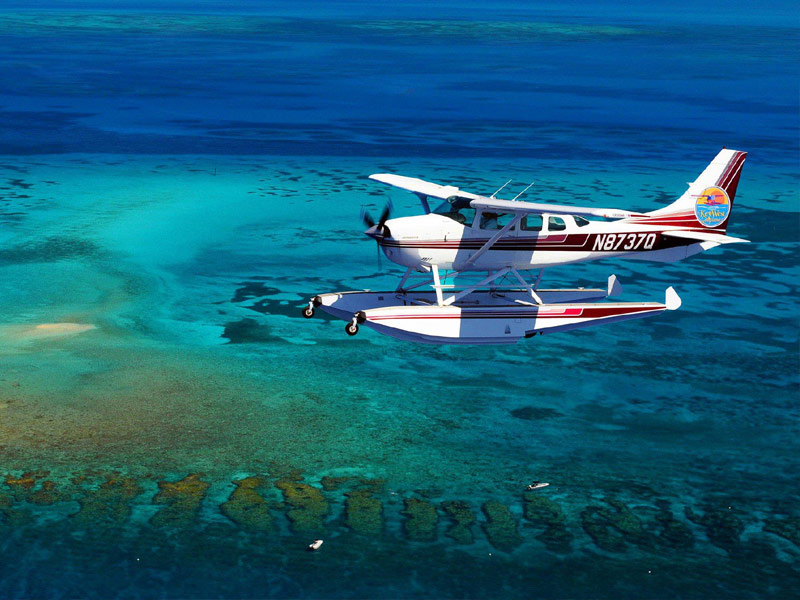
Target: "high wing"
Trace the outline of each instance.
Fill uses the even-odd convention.
[[[475,208],[496,210],[498,212],[520,214],[541,213],[596,216],[613,219],[622,219],[637,216],[647,216],[645,214],[616,209],[579,207],[549,204],[502,200],[481,197],[469,203]]]
[[[596,216],[613,219],[622,219],[632,217],[647,216],[642,213],[606,208],[599,208],[579,207],[518,201],[501,200],[465,192],[454,186],[444,186],[415,178],[389,174],[372,174],[369,178],[389,185],[415,193],[422,198],[429,197],[446,199],[454,197],[468,199],[472,207],[519,215],[535,213],[541,213]]]
[[[481,196],[462,191],[458,188],[454,186],[444,186],[415,178],[391,174],[374,174],[369,176],[370,179],[412,192],[418,195],[442,199],[445,200],[452,197],[466,198],[471,200],[481,198]]]

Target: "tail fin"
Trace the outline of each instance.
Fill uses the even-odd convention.
[[[667,225],[725,234],[742,169],[747,153],[723,148],[695,181],[689,184],[689,189],[676,201],[668,206],[649,213],[647,218],[633,219],[637,222],[658,225]]]

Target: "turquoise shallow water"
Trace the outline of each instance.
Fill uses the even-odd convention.
[[[58,2],[0,6],[0,469],[0,597],[316,597],[785,598],[800,585],[798,469],[798,129],[796,5],[777,1],[752,9],[713,2],[609,7],[587,1],[563,7],[518,2],[375,6],[365,3],[230,4],[121,2],[115,10],[89,1],[77,8]],[[488,194],[513,177],[516,192],[533,179],[532,200],[648,210],[671,202],[724,145],[748,151],[729,233],[752,240],[669,265],[612,261],[552,269],[544,275],[549,286],[598,286],[616,272],[629,300],[657,300],[673,284],[684,299],[680,311],[598,329],[546,336],[510,347],[430,347],[403,343],[366,331],[349,339],[338,320],[301,318],[300,307],[317,292],[394,286],[401,272],[385,260],[381,270],[358,215],[363,207],[376,214],[391,197],[398,215],[417,214],[417,199],[368,181],[370,172],[397,172]],[[526,496],[525,484],[546,479],[551,487]],[[318,554],[304,550],[318,536],[326,541]]]
[[[339,321],[301,318],[298,307],[314,292],[393,284],[400,271],[388,265],[379,273],[372,244],[360,238],[359,207],[382,205],[388,195],[364,177],[382,170],[425,174],[431,179],[468,177],[474,190],[484,190],[531,165],[510,161],[335,158],[71,155],[6,160],[3,175],[9,189],[3,261],[2,446],[6,484],[0,498],[5,538],[2,588],[4,595],[147,595],[518,596],[535,584],[548,596],[659,595],[665,590],[685,596],[779,594],[797,581],[796,494],[797,306],[796,218],[789,211],[792,191],[759,198],[756,189],[794,189],[794,178],[747,164],[731,231],[755,243],[712,251],[675,265],[604,263],[555,269],[546,275],[551,283],[599,284],[613,271],[624,281],[626,298],[659,298],[667,285],[676,285],[685,300],[680,311],[657,318],[544,338],[510,347],[424,347],[365,333],[348,339]],[[537,193],[543,200],[577,188],[637,209],[663,201],[697,165],[652,166],[626,162],[610,176],[604,162],[537,161]],[[221,508],[241,479],[261,475],[266,480],[232,517]],[[60,322],[94,325],[95,329],[63,336],[25,337],[24,326]],[[475,523],[454,531],[446,502],[462,501]],[[548,479],[552,486],[527,502],[521,489],[531,479]],[[415,200],[390,191],[399,214],[415,212]],[[303,546],[316,536],[326,539],[323,553],[308,555]],[[165,500],[157,482],[184,481]],[[614,195],[627,189],[642,190],[635,204]],[[366,489],[366,507],[346,494]],[[280,486],[303,482],[296,496]],[[256,526],[245,515],[262,509]]]

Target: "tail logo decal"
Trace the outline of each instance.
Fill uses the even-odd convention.
[[[705,227],[715,227],[723,223],[727,218],[730,212],[731,204],[727,193],[722,189],[718,187],[708,187],[697,198],[695,206],[695,214],[698,221]]]

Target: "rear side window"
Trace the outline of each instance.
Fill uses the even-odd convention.
[[[575,216],[574,218],[575,222],[578,227],[582,227],[590,224],[590,222],[586,219],[579,216]]]
[[[559,217],[555,217],[551,216],[548,220],[548,225],[549,231],[562,231],[566,229],[565,223],[563,219]]]

